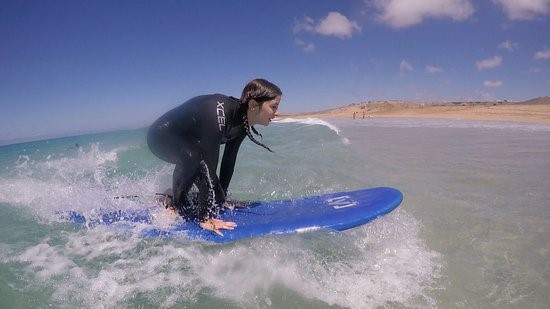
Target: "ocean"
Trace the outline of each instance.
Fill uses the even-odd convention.
[[[217,244],[179,239],[152,239],[104,226],[89,228],[64,221],[62,214],[73,209],[91,216],[100,209],[114,210],[135,207],[149,207],[162,215],[166,212],[156,203],[154,194],[170,186],[173,166],[156,159],[148,150],[143,129],[44,140],[0,147],[0,308],[467,308],[550,308],[550,126],[507,122],[421,119],[284,119],[259,130],[263,135],[263,142],[276,152],[271,153],[249,141],[243,142],[230,188],[230,198],[240,200],[263,200],[295,198],[318,194],[389,185],[403,191],[404,201],[395,211],[366,225],[343,232],[321,230],[291,235],[260,237],[227,244]],[[171,224],[168,217],[157,224]]]

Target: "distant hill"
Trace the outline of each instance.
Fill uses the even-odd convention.
[[[542,96],[544,97],[539,97],[522,102],[520,102],[521,104],[538,105],[550,104],[550,96]]]

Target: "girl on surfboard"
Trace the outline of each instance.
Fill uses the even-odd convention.
[[[255,143],[272,152],[268,147],[256,140],[251,132],[261,136],[253,126],[257,124],[266,126],[276,117],[282,94],[280,88],[265,79],[254,79],[244,87],[240,99],[220,94],[212,94],[195,97],[166,113],[156,120],[148,130],[147,141],[150,149],[158,158],[175,165],[172,187],[173,193],[171,207],[185,218],[198,222],[201,228],[210,230],[223,237],[220,229],[234,229],[237,224],[216,219],[226,200],[227,190],[232,177],[238,151],[243,140],[247,137]],[[221,162],[219,178],[216,174],[221,144],[226,144]],[[193,201],[189,192],[194,183],[198,190],[198,200]]]

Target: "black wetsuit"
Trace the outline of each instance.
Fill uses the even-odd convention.
[[[220,94],[197,96],[169,111],[153,123],[149,130],[147,139],[149,147],[154,154],[161,159],[176,165],[173,175],[173,183],[174,205],[184,217],[202,222],[207,219],[216,217],[223,205],[229,184],[232,177],[239,147],[246,135],[243,123],[243,118],[246,108],[238,99]],[[198,203],[189,202],[188,193],[194,182],[199,190],[199,198]],[[219,159],[220,145],[226,143],[220,169],[220,178],[215,175]]]

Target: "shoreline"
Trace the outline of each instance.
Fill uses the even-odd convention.
[[[531,100],[522,102],[465,102],[443,103],[416,103],[397,101],[371,102],[356,103],[341,107],[315,112],[288,114],[281,114],[280,117],[304,118],[346,118],[351,120],[356,119],[383,118],[421,118],[467,120],[478,120],[501,121],[523,122],[528,123],[550,125],[550,97],[542,97]]]

